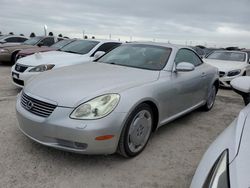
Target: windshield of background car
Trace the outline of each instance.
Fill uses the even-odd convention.
[[[50,47],[55,49],[59,49],[63,47],[72,42],[74,41],[71,40],[62,40],[58,42],[50,46]]]
[[[118,47],[105,55],[98,60],[98,62],[99,62],[118,65],[131,67],[144,69],[153,70],[162,70],[165,66],[168,60],[171,53],[171,48],[156,46],[152,45],[138,44],[132,44],[127,45],[123,45],[119,47]]]
[[[30,45],[34,45],[38,43],[42,38],[43,37],[34,37],[32,38],[31,38],[25,41],[23,44]]]
[[[231,61],[235,61],[244,62],[246,59],[246,55],[245,53],[231,52],[214,52],[207,56],[207,59],[214,59],[218,60]]]
[[[71,53],[82,54],[86,54],[92,50],[99,42],[97,41],[81,40],[77,40],[67,45],[60,49],[62,51]]]

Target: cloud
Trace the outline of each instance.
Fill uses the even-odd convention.
[[[212,0],[208,1],[202,0],[174,0],[154,0],[149,1],[145,0],[129,0],[125,1],[109,0],[74,0],[70,1],[66,0],[54,1],[45,0],[41,1],[25,0],[1,0],[0,23],[0,31],[7,32],[23,33],[27,35],[32,31],[38,34],[43,34],[43,24],[48,25],[49,30],[57,34],[62,33],[65,35],[73,37],[81,37],[83,32],[91,36],[104,37],[108,38],[110,33],[115,38],[120,38],[124,40],[128,40],[132,37],[136,40],[141,39],[145,40],[168,41],[184,44],[192,42],[192,44],[205,44],[221,46],[237,46],[250,47],[250,36],[249,38],[250,25],[249,14],[250,0]]]

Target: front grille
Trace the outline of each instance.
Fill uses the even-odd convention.
[[[225,74],[225,72],[219,71],[219,77],[223,77]]]
[[[15,70],[18,72],[24,73],[23,72],[29,67],[21,65],[19,64],[17,64],[15,66]]]
[[[47,117],[53,112],[56,107],[56,105],[45,102],[42,101],[31,97],[27,95],[23,92],[22,91],[21,104],[23,108],[24,108],[28,111],[36,115],[43,117]]]
[[[24,81],[22,80],[18,80],[20,79],[13,78],[13,82],[17,84],[17,85],[24,86]]]

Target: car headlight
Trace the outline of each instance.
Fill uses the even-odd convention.
[[[220,156],[217,160],[209,173],[209,174],[203,186],[203,187],[210,188],[228,188],[230,187],[229,178],[229,174],[228,157],[228,150],[225,150]]]
[[[71,113],[70,117],[74,119],[90,119],[88,120],[98,119],[106,116],[112,112],[114,110],[118,103],[120,98],[120,95],[116,94],[106,94],[101,96],[100,96],[93,99],[89,101],[84,103],[79,106]]]
[[[238,75],[242,72],[241,71],[240,69],[237,70],[229,71],[227,75],[228,76],[230,77]]]
[[[28,71],[31,72],[42,72],[50,70],[56,65],[53,64],[42,64],[44,65],[39,65],[35,67]]]
[[[6,49],[0,49],[0,53],[7,53],[10,52]]]

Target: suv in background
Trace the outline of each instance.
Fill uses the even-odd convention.
[[[36,46],[40,46],[38,47],[45,46],[50,46],[60,40],[63,40],[63,38],[60,38],[52,36],[38,36],[29,39],[22,43],[22,44],[10,46],[4,47],[0,49],[0,62],[9,62],[13,64],[14,64],[16,60],[16,56],[18,52],[24,49],[28,49],[33,47]]]

